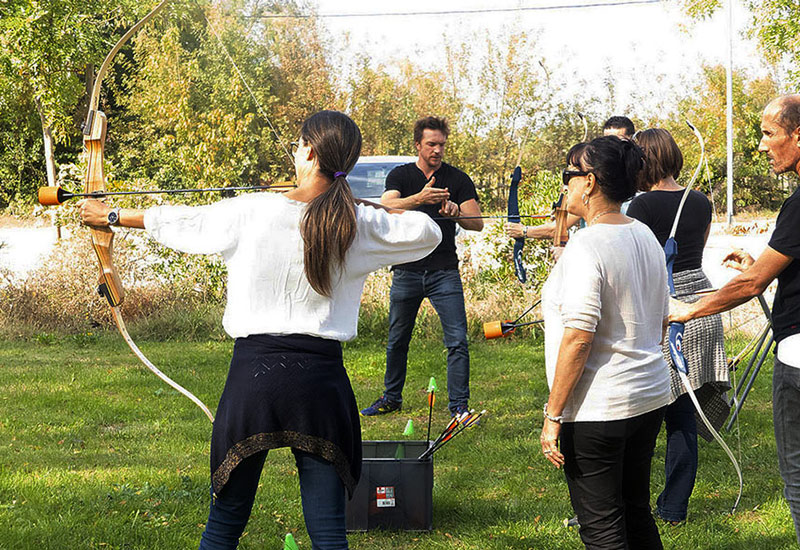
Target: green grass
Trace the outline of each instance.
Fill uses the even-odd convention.
[[[144,370],[116,335],[103,334],[72,337],[44,336],[34,341],[0,343],[0,549],[196,549],[208,506],[208,449],[211,426],[199,409]],[[541,340],[528,331],[503,342],[477,342],[472,345],[472,407],[490,410],[484,422],[435,455],[433,533],[374,532],[350,535],[350,547],[361,550],[421,549],[582,549],[577,533],[561,524],[572,513],[563,476],[542,459],[538,440],[546,388]],[[797,547],[777,468],[770,405],[771,367],[766,364],[741,415],[741,457],[746,491],[735,516],[725,514],[736,496],[737,483],[733,467],[717,444],[701,441],[698,480],[690,505],[689,522],[678,527],[661,526],[665,548],[768,550]],[[240,546],[244,549],[280,549],[285,532],[294,532],[301,548],[311,549],[303,524],[293,458],[288,450],[277,450],[268,457],[251,522]],[[409,417],[414,420],[418,438],[423,438],[427,419],[426,386],[431,374],[441,385],[433,425],[440,428],[449,420],[445,395],[445,351],[434,338],[414,340],[402,413],[363,421],[363,439],[399,439]],[[223,385],[233,343],[215,341],[206,343],[138,342],[155,364],[214,408]],[[361,407],[380,395],[385,354],[381,342],[361,341],[345,345],[345,359]],[[653,501],[663,483],[663,433],[656,450],[652,483]],[[737,454],[739,444],[735,432],[724,436]]]

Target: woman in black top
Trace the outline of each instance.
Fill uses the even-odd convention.
[[[667,445],[665,461],[666,486],[657,501],[657,515],[665,521],[675,524],[686,520],[689,498],[693,490],[697,469],[697,433],[711,441],[711,435],[702,423],[696,423],[694,407],[675,370],[671,368],[672,404],[667,407],[665,418]],[[627,215],[637,219],[649,226],[663,247],[668,238],[685,189],[676,183],[683,164],[683,158],[679,148],[668,131],[656,128],[637,133],[634,139],[645,152],[646,160],[639,187],[647,192],[634,198],[627,211]],[[730,407],[724,393],[730,389],[721,316],[715,315],[686,323],[683,350],[688,363],[690,382],[706,415],[717,430],[727,417]],[[679,220],[675,237],[678,244],[678,253],[673,270],[675,289],[682,301],[691,302],[698,300],[697,296],[683,296],[712,286],[702,270],[703,249],[710,232],[712,210],[709,201],[702,193],[692,190],[688,196]],[[664,351],[665,359],[672,365],[666,341]]]

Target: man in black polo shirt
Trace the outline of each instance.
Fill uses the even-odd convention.
[[[453,415],[468,410],[469,388],[469,356],[467,338],[467,326],[462,285],[459,273],[455,242],[456,222],[464,229],[479,231],[483,228],[478,198],[473,182],[465,173],[443,162],[444,150],[449,131],[446,120],[427,116],[417,121],[414,130],[414,141],[418,154],[418,161],[397,167],[389,173],[381,202],[388,207],[422,211],[435,218],[442,231],[442,242],[430,255],[419,261],[395,266],[390,297],[389,328],[384,394],[360,413],[364,416],[373,416],[399,410],[402,402],[402,392],[406,376],[408,349],[418,311],[423,299],[427,296],[439,316],[448,353],[447,366],[449,409]]]
[[[683,304],[673,301],[670,321],[685,321],[731,309],[762,293],[774,279],[779,279],[772,313],[773,331],[777,347],[773,377],[773,417],[780,471],[785,485],[784,494],[788,500],[797,536],[800,543],[800,424],[800,187],[784,203],[778,215],[775,229],[765,250],[756,261],[744,251],[735,251],[726,258],[727,265],[744,271],[717,292],[692,304]],[[800,176],[800,95],[786,95],[773,100],[764,110],[761,126],[762,134],[759,151],[765,153],[775,174],[794,172]]]

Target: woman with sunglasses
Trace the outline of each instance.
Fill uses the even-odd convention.
[[[674,525],[686,520],[689,499],[693,490],[698,465],[697,430],[709,441],[713,439],[703,423],[696,423],[694,406],[675,370],[671,368],[671,403],[665,412],[665,425],[667,436],[665,466],[665,486],[657,500],[656,514],[664,521]],[[649,226],[662,246],[669,236],[684,190],[676,181],[683,166],[682,154],[670,133],[665,129],[654,128],[638,132],[634,138],[646,155],[645,169],[640,173],[640,188],[647,191],[633,200],[626,214]],[[687,322],[683,341],[683,352],[687,360],[689,378],[706,415],[718,430],[729,414],[730,407],[724,393],[730,389],[721,315],[714,315]],[[713,287],[702,269],[703,250],[711,229],[712,208],[708,199],[698,191],[691,191],[687,197],[675,236],[678,246],[678,253],[673,269],[674,288],[684,302],[695,302],[700,296],[691,296],[694,292]],[[666,361],[672,362],[666,342],[663,350]]]
[[[355,338],[362,287],[368,274],[378,268],[425,258],[440,242],[441,232],[429,216],[418,212],[392,211],[376,205],[356,204],[345,177],[359,158],[362,139],[357,125],[345,114],[323,110],[304,121],[294,158],[298,187],[284,194],[261,193],[245,195],[204,206],[163,206],[143,210],[123,209],[111,217],[121,226],[142,228],[163,245],[190,253],[221,254],[228,270],[227,303],[222,325],[235,340],[233,355],[214,423],[211,445],[212,496],[209,515],[200,545],[201,550],[234,549],[248,521],[265,459],[270,448],[291,447],[297,467],[304,515],[313,550],[346,550],[345,497],[354,490],[361,470],[361,432],[355,398],[342,359],[341,342]],[[111,208],[91,199],[81,204],[83,222],[90,225],[108,225]]]
[[[566,209],[587,221],[588,227],[572,236],[542,289],[542,300],[545,322],[545,358],[550,395],[544,405],[544,422],[540,439],[543,455],[557,467],[563,466],[573,507],[580,523],[580,536],[587,549],[659,549],[663,547],[650,508],[650,471],[654,447],[669,397],[669,376],[661,349],[668,311],[668,289],[664,253],[650,230],[643,224],[620,213],[621,203],[634,195],[639,172],[643,166],[643,152],[631,142],[608,136],[574,146],[567,155],[568,168],[564,171]]]

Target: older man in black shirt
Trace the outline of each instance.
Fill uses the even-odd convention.
[[[774,279],[778,278],[778,288],[772,311],[773,330],[777,348],[773,377],[773,416],[780,471],[785,485],[784,493],[789,503],[797,536],[800,543],[800,432],[797,428],[800,424],[800,187],[784,203],[777,218],[776,227],[766,249],[756,261],[744,251],[735,251],[726,258],[729,266],[743,271],[717,292],[692,304],[674,302],[670,320],[681,322],[731,309],[762,293]],[[775,174],[794,172],[800,176],[800,95],[787,95],[776,98],[764,109],[761,126],[762,136],[758,151],[765,153]]]
[[[360,412],[364,416],[373,416],[399,410],[402,402],[402,392],[406,376],[408,349],[417,314],[422,300],[427,297],[438,313],[442,326],[447,353],[447,378],[450,412],[455,415],[467,410],[469,395],[469,361],[466,314],[455,243],[456,223],[465,229],[480,231],[483,227],[476,189],[468,175],[443,161],[444,150],[449,131],[446,121],[435,117],[426,117],[416,122],[414,130],[414,140],[418,153],[418,161],[394,168],[387,177],[385,191],[380,200],[388,207],[423,211],[435,219],[442,230],[442,242],[430,255],[416,262],[393,266],[394,273],[390,297],[389,330],[386,358],[385,393],[372,404]]]

